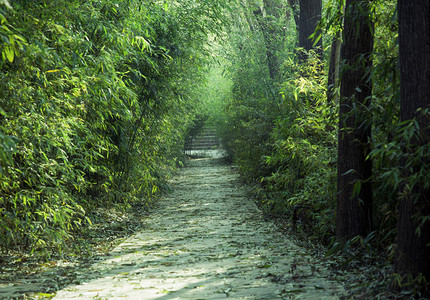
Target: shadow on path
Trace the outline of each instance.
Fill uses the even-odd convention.
[[[146,219],[145,230],[138,232],[113,249],[107,256],[83,270],[78,280],[80,284],[72,285],[56,293],[55,299],[171,299],[286,299],[337,299],[346,294],[341,284],[335,281],[324,264],[315,260],[306,250],[297,246],[284,235],[270,222],[264,221],[262,215],[253,202],[247,198],[239,183],[238,176],[231,166],[224,164],[221,157],[191,159],[185,168],[172,182],[173,192],[164,198],[156,211]]]

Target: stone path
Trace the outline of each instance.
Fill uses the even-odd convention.
[[[346,294],[341,284],[333,280],[330,273],[325,266],[317,261],[303,249],[297,246],[278,230],[272,223],[264,221],[261,214],[253,202],[247,198],[238,181],[238,176],[230,166],[222,164],[219,158],[192,159],[189,164],[173,182],[174,191],[161,201],[160,206],[146,221],[146,230],[137,233],[115,248],[110,254],[110,258],[93,265],[87,272],[81,284],[57,292],[55,299],[211,299],[338,299]]]

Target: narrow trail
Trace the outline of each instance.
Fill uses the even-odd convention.
[[[326,267],[317,261],[303,249],[295,245],[271,223],[263,220],[262,215],[254,203],[247,198],[238,181],[238,176],[231,167],[222,163],[222,159],[216,158],[192,159],[172,183],[175,190],[160,202],[160,206],[146,221],[146,228],[129,238],[112,250],[109,258],[91,266],[86,272],[86,276],[79,285],[67,287],[57,293],[55,299],[128,299],[277,299],[337,299],[346,294],[341,284],[335,281]]]

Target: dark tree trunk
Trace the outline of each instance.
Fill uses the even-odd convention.
[[[322,4],[322,0],[299,0],[300,6],[299,31],[299,47],[303,48],[307,52],[313,48],[322,59],[322,39],[319,40],[314,47],[314,40],[309,37],[315,32],[317,25],[321,18]],[[306,54],[301,57],[304,59],[306,58]]]
[[[371,125],[364,115],[366,108],[370,101],[372,88],[368,73],[371,67],[371,55],[373,48],[373,25],[370,10],[370,1],[347,0],[346,5],[344,25],[344,42],[341,57],[345,62],[342,73],[341,80],[339,118],[338,155],[338,188],[336,236],[340,239],[348,239],[358,235],[364,236],[371,232],[372,224],[372,192],[370,178],[372,174],[372,162],[366,158],[369,152],[369,140],[371,133]]]
[[[339,30],[333,38],[332,43],[330,57],[328,78],[327,87],[327,95],[329,104],[330,102],[338,103],[338,95],[336,92],[339,83],[340,63],[340,58],[342,42],[341,35],[342,32]],[[343,26],[343,18],[339,18],[338,22],[338,26],[342,28]],[[338,10],[343,12],[343,6],[339,5]]]
[[[340,31],[333,39],[331,49],[329,68],[328,78],[327,85],[327,92],[328,102],[337,102],[337,95],[335,94],[339,79],[339,74],[341,46],[341,42]]]
[[[412,151],[418,147],[430,143],[430,134],[429,130],[430,120],[417,113],[418,108],[430,108],[430,2],[426,0],[398,0],[399,32],[400,66],[401,83],[400,87],[401,93],[401,117],[402,121],[410,120],[416,117],[420,128],[419,134],[410,141],[405,141],[410,147],[404,151]],[[430,279],[430,220],[421,224],[417,217],[430,216],[430,190],[424,188],[424,183],[416,185],[408,190],[408,177],[430,163],[422,158],[419,165],[412,166],[407,170],[405,166],[407,162],[403,162],[405,168],[404,175],[406,179],[401,195],[399,209],[398,238],[398,244],[395,263],[395,272],[401,275],[412,275],[412,279],[416,281],[420,274],[425,276],[428,286],[422,286],[421,292],[426,296],[430,295],[429,285]],[[401,283],[408,285],[407,278]],[[416,233],[418,228],[420,233]],[[418,282],[409,282],[413,284]],[[430,170],[426,170],[427,174]]]

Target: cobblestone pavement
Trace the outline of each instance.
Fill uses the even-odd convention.
[[[341,284],[332,279],[330,271],[302,248],[298,247],[283,234],[271,223],[263,220],[262,215],[254,203],[247,198],[238,181],[238,176],[230,166],[222,164],[219,158],[193,159],[172,182],[173,192],[160,201],[160,206],[146,221],[146,229],[137,233],[116,247],[110,254],[109,258],[91,266],[79,285],[70,286],[56,293],[56,299],[209,299],[338,299],[347,294]]]

